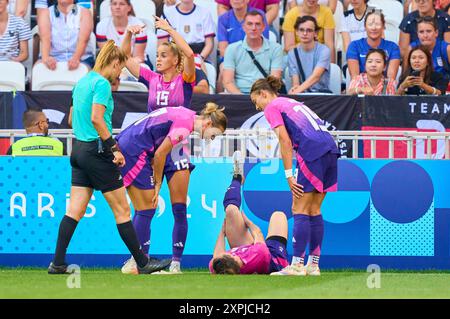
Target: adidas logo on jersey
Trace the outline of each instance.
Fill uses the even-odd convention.
[[[184,246],[182,242],[176,242],[178,243],[174,243],[173,246],[176,247],[180,247],[180,248],[184,247]]]
[[[296,243],[295,237],[293,237],[292,240],[293,243]]]

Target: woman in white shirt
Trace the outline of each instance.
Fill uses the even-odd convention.
[[[39,28],[41,43],[42,58],[39,62],[43,62],[50,70],[56,70],[56,62],[67,62],[69,70],[77,69],[81,62],[91,68],[94,66],[94,53],[95,49],[90,42],[90,36],[93,30],[93,21],[92,16],[89,10],[74,3],[74,0],[58,0],[57,4],[48,8],[48,15],[39,21]]]
[[[132,6],[130,0],[111,0],[111,17],[103,18],[97,25],[96,32],[97,46],[101,49],[107,40],[114,40],[117,46],[120,46],[126,33],[127,26],[136,25],[144,25],[143,22],[134,16],[135,14]],[[145,62],[145,50],[147,43],[147,36],[145,32],[143,32],[133,36],[132,41],[132,54],[135,60],[139,63]]]

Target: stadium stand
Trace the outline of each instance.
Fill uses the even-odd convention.
[[[36,64],[33,68],[32,73],[32,91],[41,91],[45,90],[52,91],[58,91],[71,90],[78,80],[85,75],[88,71],[88,67],[84,64],[80,64],[78,68],[72,71],[68,71],[68,66],[66,62],[58,62],[55,70],[53,71],[48,69],[44,64],[40,63]]]
[[[0,91],[14,91],[16,90],[21,91],[25,91],[25,68],[23,64],[18,62],[6,61],[0,61]]]
[[[217,72],[215,66],[210,63],[205,63],[206,70],[206,74],[207,76],[211,94],[215,93],[216,85]]]
[[[127,91],[144,92],[148,92],[148,91],[147,87],[143,84],[139,82],[133,81],[121,81],[119,86],[118,91]]]

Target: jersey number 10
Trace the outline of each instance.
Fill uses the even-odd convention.
[[[318,117],[319,116],[310,109],[304,105],[300,104],[296,104],[293,108],[295,112],[299,112],[300,111],[308,120],[312,126],[316,131],[323,131],[327,132],[328,130],[326,126],[322,124],[324,122]]]

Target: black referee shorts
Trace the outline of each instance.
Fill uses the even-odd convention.
[[[98,141],[89,142],[85,142],[74,140],[70,161],[72,168],[72,186],[85,187],[92,188],[96,190],[100,190],[103,193],[116,190],[124,186],[122,177],[119,168],[112,162],[114,157],[111,151],[104,149],[104,153],[99,153],[99,148]]]

